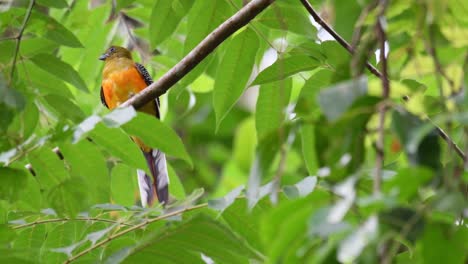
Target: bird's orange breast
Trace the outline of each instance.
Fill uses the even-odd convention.
[[[112,109],[118,106],[126,101],[134,95],[142,90],[147,86],[144,80],[136,68],[132,66],[124,69],[118,70],[113,70],[107,73],[104,73],[104,77],[102,83],[102,87],[106,103],[109,108]]]

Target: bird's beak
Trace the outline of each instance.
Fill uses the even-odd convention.
[[[98,59],[104,61],[110,56],[106,53],[102,54]]]

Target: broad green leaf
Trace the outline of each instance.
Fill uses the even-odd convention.
[[[40,29],[38,33],[42,35],[46,38],[51,40],[59,44],[74,48],[82,48],[83,46],[77,37],[70,31],[59,22],[54,19],[53,17],[44,15],[40,12],[34,11],[31,17],[31,23],[33,23]],[[51,0],[45,0],[51,2]]]
[[[65,0],[38,0],[37,3],[41,5],[46,7],[59,8],[65,8],[69,6]]]
[[[212,0],[206,0],[204,1],[195,1],[188,14],[187,25],[187,34],[184,42],[183,55],[186,55],[207,36],[214,29],[231,15],[231,9],[228,3],[224,1]],[[184,86],[187,86],[195,80],[198,76],[204,72],[216,54],[212,54],[207,57],[179,82]]]
[[[395,175],[383,182],[383,189],[389,194],[397,194],[398,200],[403,203],[410,201],[417,195],[419,189],[425,185],[433,176],[433,172],[426,168],[402,168]]]
[[[17,169],[0,167],[0,199],[7,200],[11,202],[14,202],[22,198],[20,195],[28,195],[23,193],[27,183],[27,179],[28,175],[24,170],[19,170]]]
[[[468,255],[468,232],[465,226],[461,226],[445,225],[436,223],[432,223],[426,227],[422,240],[420,242],[422,249],[422,258],[424,263],[461,263],[465,262]]]
[[[170,185],[169,183],[169,190],[170,196],[173,196],[177,198],[177,199],[181,199],[185,198],[186,195],[184,187],[182,183],[181,182],[180,178],[177,174],[173,167],[169,164],[167,164]]]
[[[59,250],[62,249],[69,248],[71,251],[79,245],[73,247],[74,243],[76,245],[83,237],[84,233],[86,229],[86,222],[80,221],[67,221],[62,224],[53,226],[51,230],[47,233],[47,237],[43,243],[43,253],[41,256],[41,260],[44,262],[51,262],[58,263],[63,262],[68,258],[66,250]]]
[[[334,72],[328,70],[322,69],[312,75],[305,83],[301,89],[297,103],[295,108],[295,112],[302,117],[306,117],[313,116],[314,113],[318,112],[318,107],[317,96],[322,89],[331,85]]]
[[[20,256],[22,257],[31,260],[31,263],[37,262],[38,258],[40,255],[42,246],[47,236],[47,229],[45,225],[38,225],[33,228],[29,228],[19,229],[17,232],[18,235],[12,245],[14,249],[20,250],[22,249],[26,251]]]
[[[258,38],[253,30],[247,28],[232,39],[228,46],[225,54],[221,61],[219,66],[222,70],[218,72],[215,80],[213,96],[213,104],[216,115],[216,126],[218,130],[221,121],[222,121],[246,88],[248,79],[253,68],[255,57],[258,47]]]
[[[317,171],[318,167],[317,156],[315,146],[315,135],[314,126],[311,124],[302,124],[300,133],[301,135],[302,152],[303,156],[309,175],[313,175]]]
[[[152,10],[150,19],[149,30],[151,44],[154,48],[169,37],[175,30],[183,17],[190,9],[194,1],[190,0],[180,0],[174,1],[159,0],[155,4]]]
[[[98,124],[95,129],[90,132],[90,138],[97,144],[101,146],[112,156],[119,158],[125,164],[134,168],[144,169],[145,170],[147,166],[144,158],[140,150],[137,145],[133,143],[126,133],[119,128],[108,128],[102,124]]]
[[[265,84],[260,87],[259,94],[256,105],[255,122],[258,138],[261,139],[266,135],[274,131],[279,129],[286,119],[287,110],[286,108],[289,102],[292,85],[292,79],[289,78],[284,80]]]
[[[206,217],[195,217],[194,219],[155,235],[145,243],[130,249],[124,249],[127,253],[126,262],[130,263],[151,261],[161,263],[204,263],[201,257],[202,254],[210,258],[217,263],[247,263],[249,259],[260,260],[251,249],[247,247],[245,243],[236,236],[226,227]]]
[[[268,247],[268,245],[264,245],[261,240],[261,233],[260,227],[263,214],[267,214],[272,207],[268,199],[264,199],[260,200],[250,211],[245,200],[246,199],[236,199],[233,204],[225,209],[222,214],[223,220],[225,220],[229,225],[234,232],[242,236],[248,243],[251,246],[255,249],[260,252],[264,252],[265,246]]]
[[[28,139],[33,133],[38,123],[39,119],[39,112],[37,106],[33,103],[27,103],[24,109],[21,113],[17,114],[12,124],[8,127],[9,133],[19,133],[19,136],[23,139]]]
[[[298,263],[304,263],[299,259],[304,256],[297,254],[307,238],[307,222],[313,211],[320,207],[331,195],[322,191],[317,190],[310,195],[299,199],[282,201],[278,206],[273,209],[268,211],[262,216],[260,224],[260,234],[265,247],[265,252],[268,260],[274,263],[279,263],[283,261]]]
[[[94,144],[87,140],[83,140],[75,144],[61,144],[60,149],[69,167],[71,175],[81,177],[89,184],[89,191],[88,196],[93,204],[109,202],[109,195],[110,193],[109,188],[110,184],[109,172],[107,166],[107,162],[99,148]]]
[[[233,159],[235,160],[238,167],[245,171],[248,171],[252,165],[255,154],[255,149],[257,142],[256,132],[255,127],[255,122],[253,118],[248,118],[240,123],[237,128],[234,136],[233,151]]]
[[[326,89],[322,90],[318,96],[318,102],[323,112],[326,116],[329,121],[333,121],[338,119],[353,103],[356,99],[366,94],[367,92],[367,78],[364,76],[356,80],[352,80],[334,85]]]
[[[77,105],[73,102],[67,98],[59,95],[49,94],[51,95],[48,95],[44,96],[45,101],[55,110],[58,116],[62,116],[74,122],[79,122],[85,118],[85,114],[81,110],[78,105]]]
[[[312,24],[307,13],[304,8],[300,7],[295,7],[281,4],[281,0],[266,10],[259,16],[258,21],[262,24],[267,26],[271,28],[303,35],[309,38],[313,39],[316,34],[316,28]]]
[[[120,205],[129,206],[135,204],[135,201],[139,199],[139,195],[135,195],[138,193],[138,187],[136,182],[137,176],[136,170],[123,164],[117,164],[112,168],[111,179],[111,186],[112,202],[116,203]]]
[[[21,78],[27,78],[31,81],[31,85],[32,85],[38,89],[39,94],[45,95],[46,94],[55,94],[70,99],[70,100],[74,98],[74,96],[68,88],[67,90],[67,84],[63,81],[61,77],[58,77],[54,74],[50,73],[42,68],[37,66],[30,61],[23,61],[23,67],[18,68]]]
[[[50,146],[46,145],[39,149],[31,152],[28,154],[28,158],[33,168],[36,173],[36,177],[42,189],[49,189],[56,186],[69,177],[69,173],[65,167],[64,161],[60,160],[58,156],[52,151]]]
[[[280,58],[271,65],[258,74],[258,75],[252,84],[255,85],[262,84],[275,81],[280,80],[300,72],[305,71],[309,71],[317,68],[321,66],[320,62],[316,59],[311,57],[295,55],[288,57]]]
[[[150,146],[156,148],[169,155],[183,159],[192,166],[192,161],[185,148],[183,143],[178,135],[173,130],[158,119],[146,114],[138,113],[137,117],[122,126],[123,130],[127,132],[130,135],[137,137]]]
[[[72,177],[74,178],[67,179],[62,182],[49,190],[47,197],[51,205],[59,214],[64,215],[71,215],[72,217],[76,215],[80,212],[87,209],[90,206],[87,192],[88,188],[85,181],[79,177]]]
[[[41,53],[31,58],[32,62],[42,69],[46,71],[79,89],[85,92],[88,92],[86,85],[80,76],[75,70],[72,66],[64,62],[58,58],[49,54]]]

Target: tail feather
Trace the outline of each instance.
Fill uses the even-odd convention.
[[[168,184],[169,186],[169,180],[166,161],[165,154],[158,150],[155,149],[148,152],[143,152],[144,155],[153,178],[153,181],[151,182],[150,178],[145,172],[141,170],[137,171],[138,177],[138,181],[140,189],[140,194],[143,206],[152,205],[154,201],[155,196],[157,197],[159,202],[163,204],[167,204],[169,197]]]

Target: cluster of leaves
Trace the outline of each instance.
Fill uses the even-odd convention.
[[[22,0],[0,3],[0,260],[4,263],[82,261],[88,262],[227,263],[265,262],[309,263],[393,261],[399,263],[465,263],[468,257],[467,200],[468,175],[452,144],[446,144],[433,124],[441,125],[460,147],[467,145],[466,90],[468,86],[468,3],[456,0],[390,1],[386,11],[390,98],[382,99],[381,79],[365,71],[366,60],[379,66],[382,62],[374,58],[379,39],[374,30],[379,9],[369,1],[311,1],[344,39],[353,41],[357,48],[353,56],[322,29],[315,26],[299,0],[278,0],[219,47],[161,98],[163,121],[137,112],[132,108],[121,108],[109,113],[99,102],[101,63],[97,58],[111,43],[131,47],[137,60],[142,61],[157,80],[214,29],[248,2],[239,0],[112,1]],[[170,192],[176,201],[168,207],[143,208],[139,206],[136,168],[146,169],[144,158],[127,135],[138,136],[150,145],[165,152],[169,158]],[[377,173],[375,144],[379,127],[377,108],[384,102],[388,107],[384,129],[384,169]],[[380,190],[373,191],[373,181],[379,173],[383,176]]]

